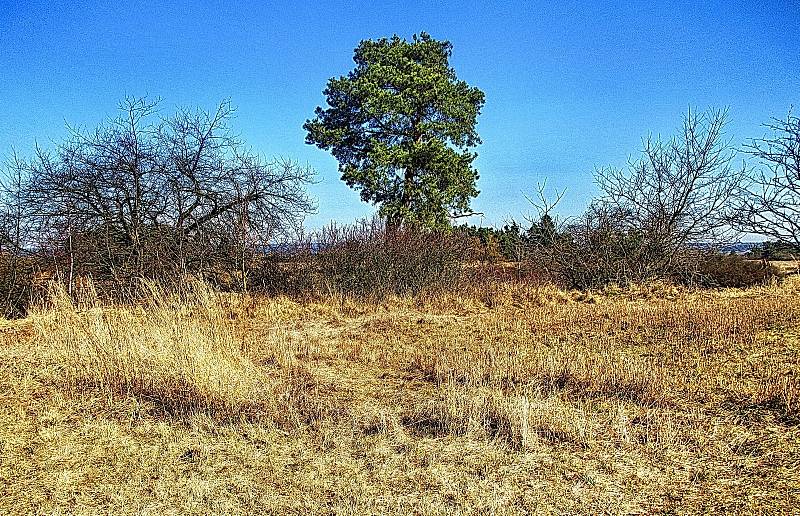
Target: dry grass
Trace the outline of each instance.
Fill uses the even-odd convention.
[[[55,286],[46,302],[25,320],[0,324],[0,512],[9,513],[425,513],[515,513],[792,512],[800,499],[800,283],[788,280],[783,285],[738,291],[687,291],[664,285],[590,293],[566,292],[547,287],[497,284],[468,297],[398,298],[377,306],[341,299],[303,305],[284,298],[266,299],[217,294],[201,284],[190,284],[183,293],[167,295],[151,285],[134,307],[102,306],[89,289],[75,300]]]

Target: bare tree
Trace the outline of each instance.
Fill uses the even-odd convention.
[[[731,232],[729,223],[735,193],[740,190],[745,174],[745,169],[735,169],[731,163],[736,153],[723,135],[728,116],[726,111],[711,110],[698,115],[690,110],[684,119],[680,134],[666,142],[648,137],[644,142],[643,156],[637,160],[632,160],[626,169],[604,168],[596,171],[596,180],[604,194],[599,202],[618,219],[619,229],[628,232],[634,232],[643,247],[640,259],[647,259],[650,270],[663,271],[674,267],[679,256],[688,246],[719,242]]]
[[[0,255],[5,255],[13,257],[23,255],[27,252],[26,243],[29,236],[29,220],[26,216],[25,204],[23,192],[25,185],[25,180],[19,168],[20,158],[14,153],[7,163],[0,176]]]
[[[25,210],[37,223],[38,248],[50,250],[56,261],[66,259],[70,265],[78,261],[82,268],[119,277],[146,276],[161,272],[202,273],[223,264],[231,271],[240,271],[244,282],[246,273],[245,260],[265,242],[296,227],[315,206],[303,189],[313,178],[313,171],[287,160],[268,161],[250,151],[227,126],[235,111],[229,102],[222,102],[214,112],[181,110],[171,117],[159,118],[156,102],[134,98],[121,102],[121,115],[104,123],[91,132],[71,127],[69,139],[50,153],[38,148],[33,159],[13,162],[11,169],[25,178]]]
[[[711,110],[699,115],[689,111],[677,136],[666,140],[645,138],[642,156],[621,169],[609,167],[596,170],[595,177],[603,195],[594,201],[582,216],[566,220],[553,219],[549,214],[562,195],[557,195],[554,201],[548,201],[540,185],[537,200],[528,199],[538,212],[540,222],[529,220],[540,233],[551,233],[552,237],[539,240],[545,244],[536,245],[536,238],[529,242],[535,247],[531,256],[538,266],[572,287],[589,288],[613,282],[623,283],[692,272],[689,258],[698,256],[697,247],[701,244],[720,242],[731,230],[729,222],[735,194],[741,187],[746,172],[732,167],[734,151],[724,136],[726,111]]]
[[[790,109],[785,119],[775,119],[764,125],[772,134],[759,139],[754,139],[744,148],[753,156],[758,159],[763,166],[759,169],[753,169],[752,181],[746,189],[742,189],[737,197],[739,204],[733,221],[741,230],[762,235],[782,243],[800,245],[800,117],[793,115]]]
[[[654,261],[647,253],[651,251],[642,238],[641,231],[629,227],[626,213],[603,202],[593,202],[581,216],[564,219],[550,215],[565,193],[557,191],[555,197],[549,198],[544,194],[544,185],[539,185],[537,199],[527,198],[536,211],[539,219],[531,217],[527,219],[531,224],[526,241],[528,265],[532,270],[539,270],[555,280],[575,288],[592,288],[611,283],[626,283],[655,276],[658,271],[652,270]]]
[[[31,239],[31,219],[27,216],[24,197],[24,178],[14,166],[21,160],[14,153],[0,176],[0,315],[5,316],[21,315],[32,293],[33,277],[41,264],[33,257],[29,247]]]

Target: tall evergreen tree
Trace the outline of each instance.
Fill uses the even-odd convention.
[[[424,32],[409,41],[398,37],[362,41],[355,50],[354,59],[356,66],[347,76],[330,79],[324,92],[328,108],[316,107],[315,118],[305,123],[306,143],[331,151],[338,161],[342,179],[351,187],[359,190],[362,200],[378,205],[389,226],[447,227],[453,218],[470,214],[470,200],[478,194],[476,186],[478,175],[472,163],[478,155],[469,150],[481,142],[476,131],[477,118],[484,103],[484,92],[458,79],[449,62],[453,46],[447,41],[437,41]]]

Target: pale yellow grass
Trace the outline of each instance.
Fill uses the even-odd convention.
[[[185,514],[190,513],[498,513],[790,512],[800,501],[800,285],[792,280],[780,285],[742,291],[688,291],[664,285],[583,293],[509,284],[491,285],[477,295],[393,299],[380,306],[341,299],[312,303],[221,294],[191,282],[183,293],[168,296],[149,285],[137,306],[102,306],[90,291],[74,300],[57,288],[28,319],[0,325],[0,512]]]

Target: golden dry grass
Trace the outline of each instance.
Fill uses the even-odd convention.
[[[395,299],[379,306],[343,299],[301,304],[284,298],[265,299],[215,293],[201,284],[190,284],[182,294],[167,296],[151,285],[138,306],[102,306],[89,291],[75,301],[55,286],[47,301],[24,320],[0,324],[0,512],[185,514],[190,513],[325,513],[520,514],[525,513],[792,512],[800,502],[800,283],[789,279],[782,285],[738,291],[687,291],[664,285],[581,293],[509,284],[490,285],[482,295]]]

